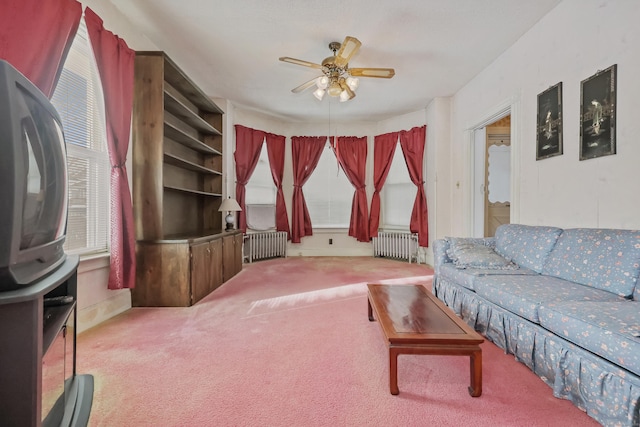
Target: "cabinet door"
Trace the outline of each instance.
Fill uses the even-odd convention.
[[[210,290],[212,291],[218,287],[223,283],[223,243],[222,239],[215,239],[209,243],[211,254],[209,269],[210,279]]]
[[[191,249],[188,243],[172,243],[162,244],[138,242],[136,249],[137,266],[136,270],[137,282],[136,287],[132,289],[132,305],[137,306],[178,306],[182,307],[190,305],[192,300],[191,279]]]
[[[210,268],[211,248],[210,250],[209,242],[202,243],[191,245],[191,304],[195,303],[210,293],[210,276],[209,272]]]
[[[235,235],[234,239],[235,259],[234,275],[238,273],[242,270],[243,260],[243,234],[240,233]]]
[[[230,235],[222,237],[223,245],[223,281],[225,282],[231,278],[235,275],[235,248],[234,241],[235,243],[234,235]]]

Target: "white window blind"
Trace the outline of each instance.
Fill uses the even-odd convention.
[[[303,187],[305,199],[313,227],[318,228],[349,228],[353,195],[355,190],[339,166],[334,153],[327,142],[316,168]]]
[[[400,144],[398,144],[395,151],[387,178],[383,187],[381,196],[382,218],[381,223],[383,228],[409,230],[411,214],[417,191],[416,187],[411,181]]]
[[[276,188],[271,173],[270,166],[266,144],[263,144],[257,165],[245,188],[245,204],[275,205],[276,201]]]
[[[51,101],[61,116],[67,149],[67,158],[69,178],[69,206],[65,250],[70,253],[84,254],[102,252],[108,250],[109,199],[110,185],[109,164],[106,140],[104,111],[100,81],[84,22],[82,19],[80,25],[66,60],[58,83]]]

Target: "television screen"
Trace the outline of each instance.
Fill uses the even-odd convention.
[[[25,159],[26,178],[25,197],[22,215],[22,229],[20,245],[20,249],[26,249],[39,246],[62,237],[65,231],[65,216],[67,200],[65,179],[66,175],[66,160],[60,155],[64,153],[64,147],[58,150],[49,150],[43,147],[43,143],[63,143],[62,129],[56,120],[46,119],[49,113],[34,99],[27,93],[21,90],[27,108],[30,114],[31,119],[24,119],[22,125],[24,142],[23,146],[27,152]]]
[[[0,61],[0,290],[16,289],[23,285],[28,285],[52,272],[64,262],[65,256],[63,246],[65,238],[68,200],[66,150],[61,122],[57,112],[47,97],[33,84],[6,61]]]

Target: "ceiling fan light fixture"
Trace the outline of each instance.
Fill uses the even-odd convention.
[[[355,97],[355,92],[359,86],[359,77],[392,78],[396,71],[392,68],[355,68],[349,67],[349,61],[358,51],[361,45],[360,41],[354,37],[347,36],[342,43],[336,42],[330,42],[329,49],[333,52],[332,56],[326,58],[319,64],[288,57],[279,57],[280,61],[322,70],[322,74],[292,89],[292,93],[299,93],[313,86],[317,86],[313,93],[316,98],[321,101],[327,93],[331,97],[339,97],[342,103]]]
[[[359,79],[355,77],[350,76],[346,78],[346,83],[352,91],[355,91],[359,86]]]
[[[336,97],[340,96],[340,95],[343,90],[338,81],[332,81],[330,85],[327,90],[329,96]]]
[[[325,90],[328,86],[329,82],[329,78],[326,76],[322,76],[317,78],[316,84],[319,89]]]
[[[340,94],[340,102],[345,102],[355,97],[355,94],[351,89],[346,82],[347,81],[343,78],[339,79],[339,84],[342,90]]]

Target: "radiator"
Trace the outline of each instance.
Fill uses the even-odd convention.
[[[245,258],[250,263],[254,261],[278,257],[286,257],[287,253],[287,233],[282,231],[264,232],[245,234],[244,239],[244,254]]]
[[[374,257],[382,257],[406,260],[410,263],[417,262],[418,250],[418,235],[414,233],[402,232],[378,232],[378,236],[373,238],[373,245]]]

